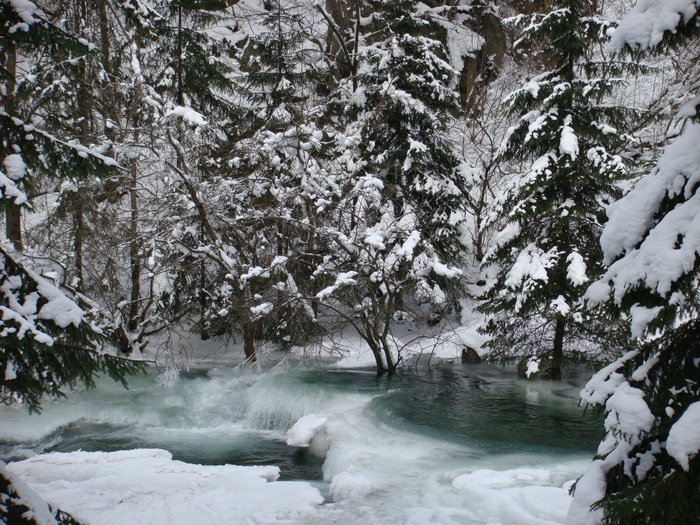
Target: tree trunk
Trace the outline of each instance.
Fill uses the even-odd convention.
[[[24,248],[23,243],[21,227],[21,210],[19,206],[13,203],[8,202],[6,205],[6,233],[8,239],[18,251],[23,251]]]
[[[246,321],[242,323],[243,341],[243,347],[247,362],[256,362],[255,337],[256,330],[254,322]]]
[[[381,373],[387,370],[382,356],[382,352],[379,346],[379,341],[375,334],[374,328],[369,320],[365,315],[361,320],[363,326],[364,324],[365,333],[363,333],[358,329],[359,334],[365,341],[367,343],[371,350],[375,359],[377,371]]]
[[[16,87],[17,53],[13,45],[8,44],[2,52],[2,57],[8,75],[6,85],[6,92],[3,98],[3,104],[5,113],[10,116],[15,116],[16,110],[14,100]],[[6,234],[8,239],[18,251],[22,251],[24,247],[23,243],[21,225],[21,208],[12,201],[8,200],[6,204]]]
[[[382,353],[375,341],[371,341],[368,337],[367,341],[374,356],[376,364],[377,372],[382,373],[387,371],[384,361],[382,357]]]
[[[182,36],[182,7],[178,5],[178,20],[177,43],[177,54],[178,52],[177,61],[177,102],[179,106],[183,106],[184,102],[183,74],[182,53],[183,55]]]
[[[98,10],[101,48],[103,67],[107,74],[106,85],[102,93],[102,97],[101,112],[105,121],[105,127],[104,132],[107,138],[113,141],[115,134],[115,130],[112,125],[106,125],[108,119],[116,123],[117,119],[114,113],[116,109],[115,99],[114,80],[111,62],[110,37],[109,30],[110,29],[107,11],[107,0],[99,0]]]
[[[206,269],[205,261],[202,259],[199,263],[199,294],[200,312],[201,340],[209,340],[211,336],[206,328],[206,315],[205,313],[207,308],[206,275],[205,273]]]
[[[86,61],[82,60],[78,65],[77,79],[79,83],[78,90],[78,109],[80,136],[82,142],[86,144],[91,142],[94,129],[93,124],[93,118],[94,98],[91,85],[89,81]],[[83,255],[84,251],[84,240],[86,236],[84,203],[87,197],[84,191],[81,189],[72,195],[75,204],[73,213],[74,225],[74,241],[76,288],[79,292],[83,291],[84,263]],[[74,18],[75,30],[81,33],[88,24],[88,8],[85,0],[81,0],[77,4]]]
[[[394,362],[392,354],[389,346],[385,338],[382,342],[382,345],[387,365],[387,371],[391,374],[395,374],[398,362]]]
[[[75,256],[76,288],[78,292],[83,292],[83,271],[84,267],[83,258],[83,241],[85,233],[84,217],[82,204],[80,201],[74,213],[75,229],[74,238],[75,236],[74,246]]]
[[[552,355],[551,374],[551,379],[561,379],[562,375],[563,353],[563,347],[565,331],[565,319],[561,317],[557,317],[555,329],[554,343]]]
[[[138,211],[138,182],[137,159],[133,159],[131,163],[130,200],[130,214],[129,243],[131,278],[130,276],[131,293],[128,318],[128,327],[130,331],[136,330],[138,323],[138,319],[140,295],[140,286],[141,264],[139,255],[138,228],[139,215]]]

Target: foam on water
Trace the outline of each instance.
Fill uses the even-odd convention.
[[[586,468],[595,449],[597,423],[584,418],[569,395],[571,384],[526,383],[496,369],[456,367],[427,375],[406,374],[388,379],[366,371],[330,371],[280,367],[260,373],[234,369],[216,369],[192,373],[159,385],[154,374],[132,380],[128,392],[105,380],[95,390],[76,392],[64,400],[47,405],[42,416],[30,416],[16,409],[0,409],[0,456],[11,459],[52,450],[122,450],[140,448],[164,448],[177,459],[210,465],[226,463],[280,465],[285,479],[312,479],[323,476],[313,484],[324,492],[327,502],[312,516],[296,516],[294,523],[440,524],[509,523],[521,525],[563,523],[569,503],[568,487]],[[303,417],[314,424],[302,430],[298,449],[287,446],[287,431]],[[314,460],[313,453],[324,456]]]

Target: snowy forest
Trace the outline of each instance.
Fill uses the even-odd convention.
[[[560,494],[562,516],[416,514],[394,523],[570,523],[699,523],[700,507],[700,0],[0,0],[0,249],[0,427],[9,428],[16,412],[38,414],[75,390],[95,388],[105,375],[127,387],[156,366],[160,383],[174,382],[200,348],[227,347],[246,371],[264,369],[274,353],[312,364],[346,361],[382,380],[443,361],[510,366],[524,384],[576,384],[576,403],[589,410],[579,423],[597,432],[597,446]],[[304,409],[286,423],[287,445],[320,450],[330,497],[296,485],[269,497],[296,507],[246,519],[230,513],[224,523],[361,523],[338,515],[314,515],[323,503],[373,494],[354,469],[332,474],[340,461],[331,420]],[[61,509],[22,479],[33,471],[0,447],[0,511],[0,523],[62,524],[99,523]],[[234,493],[276,473],[248,471],[226,486]],[[473,471],[453,478],[451,487],[465,497]],[[123,514],[101,523],[141,523]],[[131,459],[138,465],[164,458],[144,455]]]

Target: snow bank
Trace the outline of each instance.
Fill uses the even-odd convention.
[[[552,469],[518,468],[512,470],[500,471],[485,469],[458,476],[451,483],[462,495],[465,506],[475,508],[473,518],[485,523],[516,523],[522,525],[549,523],[564,523],[572,499],[568,494],[569,482],[560,487],[552,486]],[[473,502],[479,502],[478,507]]]
[[[17,505],[24,505],[32,515],[31,518],[39,525],[57,525],[54,514],[44,500],[17,476],[11,473],[4,462],[0,460],[0,479],[5,478],[10,484],[6,494],[12,498]],[[0,499],[2,503],[6,503],[4,500]],[[4,496],[0,493],[0,498]]]
[[[37,456],[7,466],[8,471],[19,476],[50,503],[55,502],[64,510],[93,525],[177,525],[234,523],[239,524],[284,523],[305,516],[312,517],[323,500],[318,490],[303,482],[278,482],[279,467],[208,466],[194,465],[173,460],[169,452],[156,449],[135,450],[105,453],[94,452],[55,453]]]

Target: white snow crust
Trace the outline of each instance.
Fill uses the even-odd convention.
[[[6,174],[12,180],[16,181],[23,178],[26,173],[27,169],[27,165],[19,154],[11,154],[4,158],[3,165],[5,166]]]
[[[173,460],[169,452],[156,449],[141,449],[132,451],[55,453],[38,456],[8,465],[7,470],[19,476],[52,503],[58,503],[62,509],[93,525],[180,525],[234,523],[242,525],[254,525],[272,523],[287,523],[301,516],[312,516],[324,499],[318,490],[303,482],[278,482],[279,468],[271,466],[251,467],[229,465],[217,466],[194,465]]]
[[[527,361],[526,377],[530,378],[530,376],[539,372],[540,360],[537,356],[533,356]]]
[[[579,148],[578,139],[572,127],[567,125],[563,127],[561,133],[559,151],[561,155],[569,155],[572,160],[576,159],[579,153]]]
[[[0,460],[0,473],[9,481],[17,496],[30,510],[33,519],[37,525],[56,525],[56,521],[53,516],[47,503],[18,476],[12,473],[4,462]]]
[[[301,418],[291,427],[287,433],[287,445],[295,447],[305,448],[309,448],[312,453],[320,457],[324,457],[330,446],[330,441],[326,429],[326,424],[329,418],[313,414],[309,414]]]
[[[25,204],[27,200],[26,194],[18,187],[17,182],[24,177],[27,167],[20,155],[13,154],[6,157],[3,161],[4,171],[0,170],[0,187],[5,196],[14,198],[15,204],[20,205]]]
[[[662,307],[649,308],[636,305],[630,308],[630,314],[631,318],[630,329],[632,337],[638,338],[642,337],[647,326],[661,311]]]
[[[12,7],[16,12],[21,19],[28,25],[37,22],[33,15],[37,12],[38,8],[33,2],[26,0],[9,0],[9,2]],[[22,28],[25,30],[27,28]]]
[[[617,387],[606,403],[606,410],[608,413],[605,422],[606,429],[616,432],[621,432],[627,436],[635,437],[646,431],[650,430],[654,422],[654,417],[644,398],[645,395],[643,391],[630,385],[625,381]]]
[[[583,258],[580,254],[574,251],[568,255],[567,260],[568,265],[567,268],[567,279],[576,286],[584,284],[589,280],[586,274],[587,267]]]
[[[605,367],[598,372],[589,380],[580,394],[581,402],[593,405],[602,405],[615,390],[619,386],[625,381],[624,375],[616,371],[620,368],[628,361],[638,355],[638,351],[634,350],[627,353],[616,361]]]
[[[564,487],[548,486],[552,481],[552,474],[550,470],[534,468],[520,468],[507,471],[500,471],[485,469],[456,477],[451,484],[459,490],[465,502],[481,500],[480,511],[475,517],[482,523],[516,523],[524,525],[538,523],[564,523],[571,500]]]

